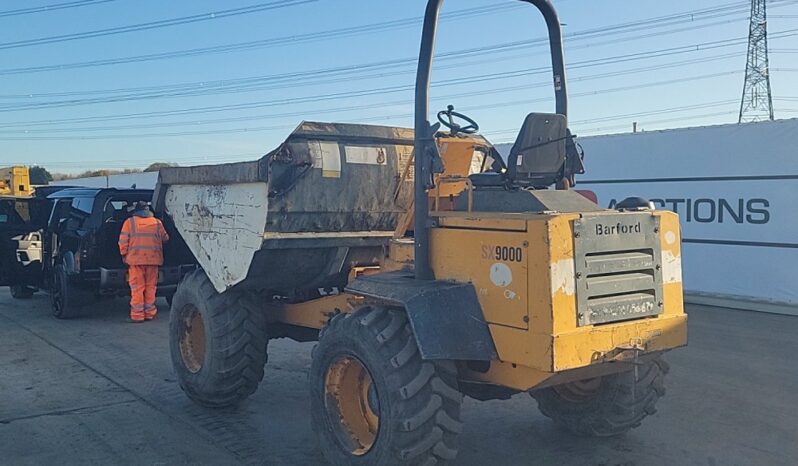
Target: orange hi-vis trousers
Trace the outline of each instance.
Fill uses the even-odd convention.
[[[155,304],[157,284],[159,272],[159,267],[156,265],[129,265],[129,283],[131,292],[130,311],[130,318],[133,320],[150,320],[156,317],[157,311]]]

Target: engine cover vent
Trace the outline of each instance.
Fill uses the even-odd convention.
[[[662,287],[661,254],[659,235],[659,217],[649,212],[634,213],[588,214],[574,221],[574,253],[576,278],[577,322],[579,326],[600,324],[659,315],[662,311]]]

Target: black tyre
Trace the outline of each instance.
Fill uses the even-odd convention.
[[[314,349],[312,365],[309,377],[313,427],[324,455],[333,465],[442,465],[457,455],[456,438],[461,431],[460,410],[462,395],[457,389],[457,376],[455,366],[449,362],[422,361],[404,311],[377,307],[364,307],[351,314],[337,314],[321,333],[319,343]]]
[[[54,266],[52,275],[50,281],[50,295],[53,314],[56,318],[63,319],[67,319],[79,316],[81,308],[87,303],[89,295],[86,291],[79,289],[70,283],[66,270],[61,264]]]
[[[14,299],[31,299],[37,289],[26,286],[18,285],[10,286],[10,293]]]
[[[655,403],[665,394],[664,377],[670,368],[662,358],[658,358],[636,367],[638,369],[602,377],[569,383],[542,389],[531,393],[538,403],[540,411],[559,425],[579,435],[604,437],[619,435],[639,426],[644,418],[656,412]]]
[[[267,337],[262,313],[253,305],[254,301],[244,294],[231,291],[219,294],[202,270],[196,270],[182,280],[173,298],[170,315],[170,347],[172,363],[181,387],[190,399],[199,404],[208,407],[228,407],[236,404],[254,393],[263,377],[266,360]]]

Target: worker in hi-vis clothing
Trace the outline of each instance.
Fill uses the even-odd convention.
[[[161,221],[153,216],[146,202],[140,201],[135,204],[134,214],[124,222],[119,239],[119,249],[124,261],[129,267],[129,284],[131,292],[130,311],[130,322],[138,323],[154,319],[157,313],[155,302],[159,268],[163,263],[163,243],[168,241],[169,237]]]

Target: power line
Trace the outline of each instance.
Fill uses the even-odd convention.
[[[107,36],[138,31],[148,30],[187,24],[218,19],[290,7],[320,1],[318,0],[277,0],[249,6],[168,19],[111,28],[54,36],[0,43],[0,50],[18,48],[92,38]]]
[[[545,70],[547,68],[540,69],[539,67],[538,69],[522,70],[522,74],[517,74],[514,76],[518,76],[526,74],[535,74],[541,72],[541,70]],[[448,85],[451,84],[457,84],[456,82],[454,83],[451,82],[447,83],[443,83]],[[51,120],[44,123],[47,124],[52,124]],[[486,80],[489,80],[493,78],[493,77],[488,76]],[[601,29],[605,30],[608,28],[612,28],[610,27],[606,27],[604,28],[598,28]],[[523,86],[517,86],[516,89],[525,87]],[[645,20],[647,21],[643,21],[643,24],[644,23],[652,20]],[[482,79],[479,79],[475,82],[478,82]],[[295,83],[291,83],[295,86],[297,84]],[[195,94],[186,94],[189,95],[197,95]],[[383,89],[379,89],[379,91],[385,90]],[[280,103],[285,104],[285,101]],[[97,117],[99,119],[104,117]],[[316,97],[317,96],[312,97],[315,99]],[[510,74],[512,75],[512,71]],[[348,78],[346,79],[350,79],[352,78]],[[13,126],[17,126],[19,125],[15,125]],[[721,42],[723,41],[718,41]],[[504,74],[506,73],[501,73]]]
[[[124,125],[97,127],[63,128],[51,129],[30,129],[11,131],[0,130],[0,134],[17,134],[56,133],[90,131],[105,131],[203,125],[225,123],[254,121],[268,119],[346,112],[356,110],[365,110],[388,106],[412,104],[412,100],[405,99],[386,102],[380,102],[360,105],[282,113],[267,115],[235,117],[216,119],[161,123],[149,123],[133,125]],[[704,63],[738,57],[737,52],[719,55],[666,63],[650,66],[641,67],[570,78],[570,83],[621,76],[637,73],[667,69],[699,63]],[[460,98],[472,96],[481,96],[550,86],[550,82],[546,80],[541,82],[459,93],[434,97],[432,101],[444,101],[454,98]],[[576,69],[605,64],[594,60],[590,60],[584,65],[574,64],[571,68]],[[540,69],[529,74],[546,74],[549,69]],[[0,125],[0,128],[24,125],[18,123],[10,125]],[[410,90],[410,85],[405,89]]]
[[[54,65],[48,65],[0,70],[0,75],[62,70],[129,63],[237,51],[314,41],[381,31],[410,26],[420,23],[421,17],[376,23],[346,28],[342,28],[312,33],[279,37],[262,40],[152,54]],[[627,29],[633,27],[660,27],[670,25],[672,21],[689,22],[704,19],[703,17],[711,18],[744,12],[747,2],[735,2],[722,6],[673,14],[634,22],[623,23],[581,32],[584,35],[599,34],[617,29]],[[473,14],[463,9],[462,15],[479,15],[479,8],[487,12],[510,8],[508,3],[507,5],[474,8]],[[796,3],[795,0],[773,0],[771,8]],[[547,38],[539,38],[531,41],[518,41],[519,45],[529,45],[534,42],[543,43]],[[442,19],[458,13],[441,14]],[[522,5],[511,5],[517,9]],[[566,33],[566,38],[572,37]]]
[[[569,124],[578,125],[611,121],[623,120],[631,118],[680,112],[690,110],[696,110],[728,105],[737,103],[737,100],[724,100],[683,106],[632,113],[623,114],[587,119],[570,121]],[[519,131],[518,127],[489,131],[480,134],[484,135],[515,133]]]
[[[21,8],[12,10],[0,11],[0,18],[24,15],[38,13],[75,8],[111,2],[116,0],[79,0],[74,1],[45,5],[37,7]]]
[[[133,63],[190,56],[196,56],[215,53],[224,53],[255,48],[301,43],[367,33],[379,32],[412,26],[424,19],[418,17],[353,27],[320,32],[288,36],[242,43],[170,52],[164,52],[152,54],[63,64],[4,69],[0,69],[0,75],[26,74],[27,73],[64,70],[121,64]],[[503,4],[465,9],[441,14],[441,21],[474,17],[518,8],[524,5],[504,3]]]
[[[687,121],[707,118],[721,116],[727,116],[736,114],[738,110],[725,111],[708,113],[688,116],[681,116],[672,118],[653,120],[645,122],[643,123],[652,125],[665,123]],[[623,124],[619,125],[580,129],[575,132],[582,135],[586,133],[604,132],[612,130],[625,129],[629,128],[629,124]],[[515,139],[508,139],[493,142],[494,145],[513,143]],[[655,129],[650,131],[659,131]]]
[[[653,120],[646,122],[641,122],[645,124],[657,124],[668,123],[677,121],[693,120],[713,117],[722,116],[727,116],[736,114],[738,110],[731,110],[727,111],[717,112],[687,116],[683,116],[665,119]],[[584,133],[601,132],[611,130],[629,128],[628,124],[624,125],[617,125],[605,127],[600,127],[585,129],[583,129],[579,132]]]
[[[631,113],[619,115],[608,116],[592,119],[573,121],[572,124],[578,124],[593,123],[605,121],[613,121],[621,119],[667,113],[672,113],[682,111],[708,108],[736,103],[736,100],[721,101],[709,102],[684,106],[653,110],[643,112]],[[220,154],[200,156],[195,155],[175,156],[164,156],[152,157],[153,160],[168,160],[172,162],[182,162],[213,159],[222,159],[226,158],[261,155],[260,151],[257,153],[253,153],[218,155]],[[48,162],[47,166],[78,166],[86,163],[82,161],[60,161],[56,162]],[[123,164],[121,166],[129,165],[129,162],[117,160],[93,160],[92,163],[100,164],[107,167],[110,164]],[[513,132],[517,132],[519,128],[508,128],[510,129],[497,130],[482,132],[482,135],[502,134]]]
[[[256,109],[275,105],[273,101],[258,101],[239,104],[199,107],[162,111],[109,115],[64,119],[37,120],[11,123],[0,125],[2,127],[38,126],[43,125],[83,123],[97,121],[113,121],[143,118],[159,118],[171,116],[223,112],[234,110]],[[623,55],[617,57],[589,60],[584,62],[572,63],[569,68],[573,69],[588,66],[631,61],[640,58],[647,58],[653,56],[662,56],[724,47],[743,42],[745,38],[722,40],[667,49]],[[785,37],[796,35],[798,29],[779,32],[772,36]],[[531,69],[529,74],[548,68]],[[286,116],[296,116],[296,113],[283,115]],[[512,90],[521,88],[524,86],[515,86]],[[305,112],[298,112],[300,116]]]
[[[160,133],[121,134],[97,136],[59,136],[3,137],[4,141],[19,140],[78,140],[115,139],[187,136],[217,134],[228,134],[269,131],[291,129],[296,125],[282,125],[280,126],[265,126],[238,128]],[[572,94],[572,97],[585,97],[620,92],[637,89],[682,83],[728,76],[741,73],[737,71],[727,71],[683,78],[666,80],[650,83],[631,85]],[[507,102],[464,108],[464,110],[502,108],[541,102],[550,101],[550,98],[520,100],[516,99]],[[389,117],[385,116],[359,119],[359,121],[383,121],[403,117],[410,117],[411,113],[404,115],[396,115]]]
[[[353,74],[355,75],[373,70],[393,70],[400,67],[406,67],[405,71],[392,71],[391,76],[398,74],[415,73],[416,56],[406,58],[396,59],[296,72],[226,79],[130,88],[46,93],[0,95],[4,99],[26,99],[46,97],[58,97],[129,93],[152,91],[202,90],[208,92],[213,89],[269,83],[268,87],[261,87],[252,90],[275,89],[285,87],[295,87],[305,85],[334,83],[343,81],[350,82]],[[439,54],[437,61],[445,61],[480,55],[493,54],[518,48],[518,41]],[[608,44],[640,39],[650,37],[652,33],[587,44],[591,47]],[[696,29],[696,26],[685,29],[668,30],[653,34],[658,36]],[[459,67],[464,65],[437,66],[436,70]],[[344,76],[337,80],[323,80],[327,76]],[[537,40],[535,45],[546,45],[546,38]],[[702,26],[712,26],[728,23],[725,21]],[[365,77],[384,77],[384,73]],[[494,63],[503,59],[492,59],[487,62]],[[275,87],[276,82],[283,84]],[[480,64],[486,61],[471,63]],[[697,48],[705,44],[697,44]]]
[[[237,104],[155,112],[145,112],[131,115],[137,116],[172,115],[261,108],[285,105],[334,100],[356,97],[360,97],[413,90],[413,84],[365,89],[343,92],[296,97],[265,101],[249,102]],[[459,78],[433,82],[433,87],[463,84],[469,84],[500,79],[506,79],[547,72],[548,67],[526,69],[486,74],[479,77]],[[689,52],[700,48],[695,45],[649,52],[641,52],[618,57],[614,57],[610,60],[604,59],[595,59],[570,65],[574,69],[581,67],[603,64],[620,63],[641,58],[658,57]],[[105,103],[163,97],[165,94],[153,96],[126,96],[110,98],[59,102],[46,104],[47,108],[90,104],[91,103]],[[29,105],[7,106],[2,108],[7,111],[16,111],[43,108],[44,104],[31,104]],[[732,43],[737,39],[717,41],[698,45],[707,45],[703,49],[717,48]],[[46,120],[45,123],[53,123]],[[85,117],[81,120],[86,121]]]
[[[620,120],[629,118],[678,112],[683,111],[709,108],[731,104],[735,104],[737,100],[725,100],[675,107],[618,115],[607,116],[598,118],[573,121],[572,124],[581,124]],[[167,160],[171,162],[182,163],[219,161],[224,161],[236,158],[261,156],[263,152],[252,152],[250,153],[221,155],[219,154],[199,156],[193,154],[180,156],[170,155],[152,157],[148,160]],[[108,168],[128,167],[132,164],[128,161],[116,160],[93,160],[92,163]],[[36,162],[42,165],[66,168],[85,165],[85,162],[75,161],[68,162],[59,161],[55,162]],[[507,129],[482,132],[481,135],[491,135],[511,133],[516,133],[519,128],[511,128]],[[141,161],[142,165],[149,162]],[[683,119],[693,118],[688,116]],[[25,163],[30,164],[30,160]],[[625,125],[619,127],[627,127]]]
[[[234,92],[248,92],[255,89],[246,88],[240,89],[209,90],[185,91],[169,91],[91,98],[46,102],[41,102],[1,105],[0,109],[7,111],[17,111],[47,108],[66,107],[78,105],[87,105],[101,103],[111,103],[172,97],[192,96],[216,94]],[[316,100],[328,100],[333,98],[356,97],[370,95],[374,92],[384,92],[412,88],[412,86],[395,86],[391,88],[381,88],[370,91],[363,90],[326,95],[278,100],[277,104],[299,103]],[[660,50],[660,56],[678,53],[684,53],[696,50],[704,50],[726,46],[742,40],[741,38],[734,38],[683,46]],[[548,66],[512,72],[501,72],[492,74],[503,78],[516,77],[531,73],[548,70]],[[299,84],[295,81],[288,81],[278,85],[273,85],[268,89],[276,89],[282,87],[295,87]],[[225,106],[229,109],[236,108],[252,108],[259,105],[255,103],[247,103],[245,104]],[[777,38],[793,35],[798,29],[792,29],[773,35]],[[642,52],[620,57],[624,59],[633,59],[638,56],[650,55],[652,52]],[[485,79],[481,78],[467,82],[479,82]],[[271,106],[275,104],[270,102],[261,106]],[[451,80],[446,83],[454,83],[458,80]],[[490,78],[490,75],[484,77]]]

